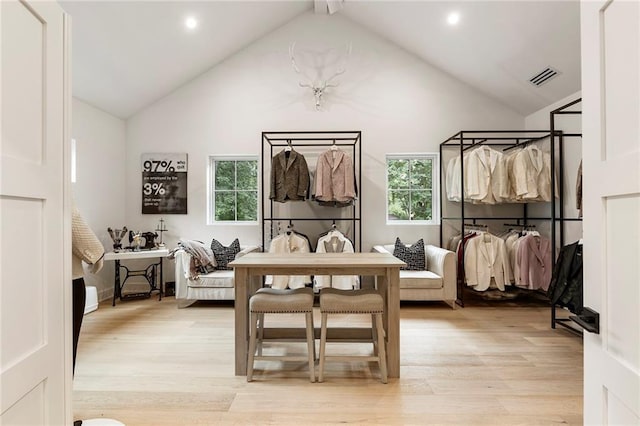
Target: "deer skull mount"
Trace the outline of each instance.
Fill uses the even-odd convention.
[[[327,88],[332,87],[337,87],[340,83],[332,83],[332,80],[346,71],[346,65],[351,53],[351,44],[347,45],[345,54],[343,59],[339,59],[338,63],[341,64],[328,78],[323,78],[323,71],[328,70],[332,64],[320,55],[315,58],[319,60],[315,67],[317,78],[310,78],[306,73],[301,71],[296,62],[295,55],[295,41],[289,46],[289,54],[294,71],[304,77],[305,81],[299,83],[300,87],[306,87],[311,89],[315,99],[315,110],[321,110],[323,96]]]

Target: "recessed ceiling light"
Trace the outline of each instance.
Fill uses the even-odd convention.
[[[447,20],[448,24],[453,25],[457,25],[459,22],[460,18],[460,14],[457,12],[452,12],[448,15]]]
[[[188,29],[192,30],[196,28],[198,24],[198,21],[193,17],[189,17],[185,19],[185,25]]]

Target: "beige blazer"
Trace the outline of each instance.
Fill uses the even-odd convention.
[[[348,154],[341,150],[337,149],[327,151],[319,155],[317,162],[315,180],[315,199],[327,202],[331,201],[344,202],[349,202],[356,198],[354,169],[353,160]]]
[[[84,274],[82,263],[83,261],[91,266],[91,272],[96,273],[101,269],[103,264],[104,248],[99,240],[85,221],[76,207],[74,205],[72,213],[72,279],[82,278]]]
[[[461,161],[459,155],[450,160],[447,164],[446,171],[445,179],[447,199],[450,201],[461,201]]]
[[[530,145],[516,154],[512,164],[513,186],[517,199],[525,201],[551,201],[551,179],[550,154],[533,145]]]
[[[510,284],[510,279],[511,273],[506,249],[504,241],[500,238],[484,232],[483,234],[475,238],[469,239],[465,247],[464,268],[467,285],[474,287],[475,290],[480,291],[487,290],[490,286],[493,278],[497,288],[504,291],[506,285]]]
[[[465,174],[467,193],[470,199],[487,204],[494,204],[499,203],[508,197],[509,189],[508,175],[503,156],[503,154],[487,146],[481,146],[470,153],[468,161],[465,165],[468,170]]]
[[[272,239],[269,249],[269,253],[310,253],[310,248],[307,239],[292,232],[289,234],[282,234]],[[265,280],[267,284],[271,283],[272,288],[282,289],[291,288],[293,289],[305,287],[305,283],[312,283],[310,276],[267,276]]]

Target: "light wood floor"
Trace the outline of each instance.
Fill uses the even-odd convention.
[[[376,363],[327,364],[324,383],[309,383],[307,366],[302,363],[258,363],[253,382],[234,376],[233,308],[230,304],[206,303],[178,310],[173,297],[159,301],[155,298],[122,302],[113,308],[107,302],[85,317],[81,335],[74,384],[74,415],[80,419],[103,417],[118,419],[127,425],[309,425],[313,424],[410,425],[452,424],[467,425],[525,424],[529,425],[582,424],[582,339],[562,329],[552,330],[549,325],[549,308],[536,304],[499,303],[470,306],[454,311],[442,303],[403,304],[401,311],[401,378],[380,384]],[[272,350],[303,353],[304,344],[280,344]],[[351,344],[337,349],[366,353],[370,348]],[[342,316],[339,321],[365,324],[364,319]],[[303,323],[303,318],[291,317],[282,320]],[[316,312],[315,319],[319,326],[320,315]]]

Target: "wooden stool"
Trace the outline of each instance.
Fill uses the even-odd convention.
[[[321,329],[319,372],[318,381],[323,382],[324,366],[325,360],[344,361],[362,360],[371,361],[377,361],[380,369],[382,383],[387,383],[387,371],[384,332],[382,317],[384,309],[383,297],[375,290],[364,289],[360,290],[342,290],[331,288],[323,288],[320,293],[320,308],[322,316]],[[325,352],[327,336],[327,321],[329,313],[336,314],[371,314],[372,319],[371,338],[374,348],[374,356],[326,356]]]
[[[277,359],[285,361],[309,361],[310,381],[315,383],[315,371],[314,367],[315,349],[313,323],[313,305],[314,297],[312,288],[288,289],[283,290],[267,288],[261,288],[250,298],[249,305],[252,321],[247,368],[247,381],[252,381],[254,360],[272,360]],[[301,356],[272,355],[262,356],[262,348],[264,325],[264,314],[284,314],[286,313],[306,313],[306,340],[308,348],[307,357]],[[256,348],[258,344],[258,354],[256,357]]]

